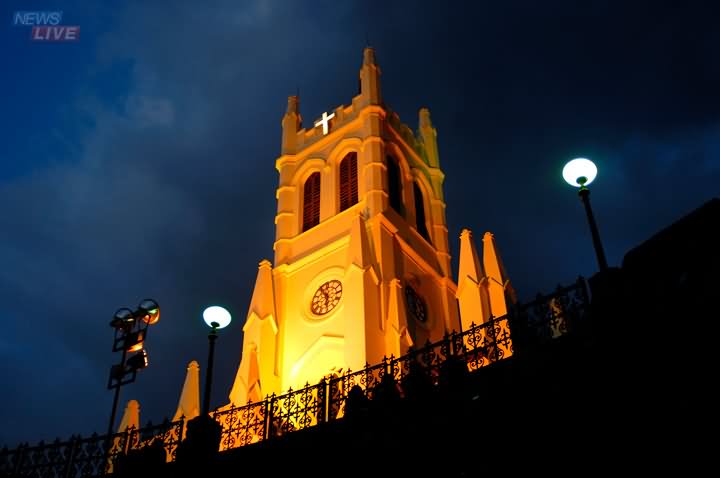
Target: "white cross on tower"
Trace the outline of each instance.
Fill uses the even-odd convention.
[[[335,112],[327,116],[327,112],[323,112],[322,119],[318,121],[315,123],[315,127],[322,125],[323,129],[323,135],[327,135],[329,131],[329,120],[333,118],[335,116]]]

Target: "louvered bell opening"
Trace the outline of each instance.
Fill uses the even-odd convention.
[[[320,212],[320,172],[315,172],[307,179],[304,185],[303,210],[303,232],[319,224]]]
[[[347,155],[342,161],[340,165],[340,211],[344,211],[358,202],[358,189],[357,166],[357,154],[353,152]]]

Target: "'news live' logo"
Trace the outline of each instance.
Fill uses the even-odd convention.
[[[36,41],[75,41],[79,39],[79,26],[60,25],[63,13],[62,11],[16,11],[13,16],[13,24],[16,26],[31,26],[31,40]]]

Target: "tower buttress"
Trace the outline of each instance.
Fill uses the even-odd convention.
[[[359,165],[363,173],[361,190],[364,190],[364,195],[367,213],[367,217],[371,218],[376,216],[386,209],[388,200],[384,178],[386,171],[386,167],[384,159],[385,153],[385,145],[380,133],[378,133],[366,139],[366,144],[361,155],[362,159]]]
[[[427,164],[427,177],[431,186],[430,210],[432,229],[431,234],[433,239],[433,243],[437,250],[438,259],[444,275],[449,277],[452,275],[451,268],[451,257],[449,252],[448,233],[446,218],[443,186],[444,182],[444,174],[439,166],[439,155],[437,143],[437,130],[432,126],[429,108],[420,108],[418,115],[418,128],[416,136],[423,161]]]
[[[387,356],[399,357],[407,352],[408,347],[414,346],[412,338],[408,329],[408,324],[407,313],[403,289],[400,279],[392,278],[389,284],[389,301],[387,317],[388,325],[385,336]]]
[[[381,347],[377,347],[377,343],[382,343],[382,331],[380,327],[381,315],[380,306],[380,278],[376,263],[370,245],[366,223],[362,215],[358,213],[353,219],[350,232],[346,270],[344,282],[347,290],[346,309],[351,319],[346,321],[345,326],[346,345],[345,350],[345,360],[348,367],[354,370],[360,370],[368,362],[380,360],[384,353]],[[367,317],[372,317],[377,320],[368,323]]]

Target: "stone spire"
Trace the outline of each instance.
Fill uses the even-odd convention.
[[[488,320],[491,312],[489,299],[486,287],[486,280],[485,273],[481,265],[474,241],[470,230],[464,229],[460,236],[460,246],[459,267],[458,286],[456,295],[459,304],[462,328],[466,330],[470,328],[472,324],[478,325]]]
[[[504,267],[499,255],[497,247],[492,233],[486,232],[483,237],[483,264],[487,278],[487,285],[491,308],[492,317],[502,317],[508,313],[507,301],[515,302],[515,293],[511,286]]]
[[[178,421],[182,415],[187,420],[197,417],[200,413],[199,368],[199,363],[193,360],[188,364],[185,381],[182,390],[178,405],[173,421]]]
[[[256,282],[243,331],[243,340],[242,357],[229,398],[235,406],[245,405],[249,401],[256,401],[262,399],[263,394],[262,390],[275,390],[278,379],[275,368],[278,327],[276,319],[275,301],[272,264],[267,260],[262,260],[259,264]]]
[[[480,263],[479,258],[473,238],[472,230],[467,229],[463,229],[460,236],[460,250],[459,267],[458,286],[464,278],[469,278],[478,284],[484,276],[484,271]]]
[[[131,428],[138,430],[140,426],[140,408],[138,400],[130,400],[128,401],[118,428],[116,433],[121,433]],[[116,436],[113,440],[112,449],[121,449],[125,440],[120,436]],[[108,460],[108,472],[112,475],[115,465],[112,460]]]
[[[363,55],[363,65],[360,71],[361,93],[363,97],[365,104],[378,105],[382,103],[382,99],[380,85],[380,78],[381,72],[379,67],[376,62],[375,51],[372,47],[365,47]]]
[[[127,404],[119,426],[117,430],[118,433],[123,432],[129,428],[139,429],[140,419],[140,408],[138,400],[129,400]]]
[[[272,264],[267,259],[260,261],[258,268],[258,272],[255,285],[248,312],[248,321],[244,327],[249,327],[250,318],[253,314],[261,319],[275,316],[274,288],[272,278]]]
[[[287,109],[282,121],[282,154],[292,154],[295,152],[297,140],[297,132],[301,129],[302,119],[299,109],[299,96],[289,96],[288,99]]]

